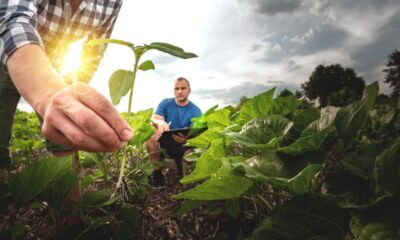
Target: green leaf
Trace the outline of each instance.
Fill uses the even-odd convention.
[[[10,190],[12,194],[18,205],[21,205],[30,201],[44,191],[51,188],[52,184],[58,180],[63,178],[67,175],[72,174],[71,156],[57,158],[55,157],[40,160],[34,163],[29,165],[24,169],[20,172],[12,176],[10,176],[9,180]],[[64,192],[64,189],[60,190]]]
[[[272,89],[268,91],[258,95],[251,99],[245,102],[241,108],[240,114],[239,117],[239,122],[244,123],[245,123],[251,120],[268,114],[273,110],[274,106],[274,102],[273,97],[275,90],[275,88],[272,88]]]
[[[214,177],[195,187],[177,195],[173,196],[173,198],[178,199],[203,200],[217,200],[237,198],[241,197],[253,184],[253,182],[244,177],[231,175],[229,176],[224,176]]]
[[[395,140],[395,141],[391,147],[383,151],[376,159],[375,166],[373,174],[376,182],[378,186],[386,190],[398,199],[400,196],[400,176],[399,172],[400,166],[400,137]]]
[[[213,141],[217,139],[223,139],[224,137],[221,132],[215,129],[209,129],[205,131],[198,136],[191,139],[187,140],[186,146],[200,148],[208,148]]]
[[[355,239],[360,240],[386,240],[384,239],[398,240],[400,239],[400,235],[398,231],[400,227],[399,223],[395,221],[389,220],[384,218],[372,219],[363,216],[357,215],[351,218],[350,227]]]
[[[136,58],[137,59],[141,57],[148,49],[144,46],[136,46],[132,48],[134,49],[133,50],[135,54]]]
[[[346,192],[348,193],[332,195],[332,198],[340,208],[359,209],[367,209],[378,204],[383,200],[388,198],[391,197],[389,193],[383,193],[379,195],[374,195],[372,198],[368,199],[363,199],[363,196],[360,196],[360,194],[356,194],[352,192]]]
[[[123,45],[133,49],[134,45],[135,44],[128,42],[116,39],[93,39],[88,42],[89,45],[99,45],[109,43],[113,43]]]
[[[197,129],[196,128],[200,129],[201,128],[207,127],[207,121],[205,116],[203,114],[202,116],[196,117],[191,119],[192,124],[192,128],[193,128]]]
[[[80,200],[80,203],[81,207],[86,208],[91,208],[102,207],[110,205],[114,203],[116,199],[111,199],[110,194],[105,191],[88,191],[83,194]]]
[[[244,125],[239,133],[232,132],[227,134],[231,139],[248,147],[256,147],[261,149],[266,148],[270,146],[275,147],[275,146],[269,143],[274,140],[279,144],[283,138],[288,132],[292,126],[292,122],[291,122],[286,118],[279,115],[269,115],[267,116],[261,117],[250,121]]]
[[[366,107],[367,109],[371,109],[373,107],[377,94],[378,96],[379,90],[379,86],[378,82],[375,81],[375,82],[369,85],[364,89],[363,100],[367,101],[366,102]]]
[[[352,151],[345,154],[341,160],[341,163],[345,171],[353,175],[358,176],[366,180],[368,180],[372,178],[375,165],[375,160],[378,155],[383,152],[385,146],[381,142],[376,141],[364,144],[360,144],[357,148]]]
[[[132,71],[122,70],[118,70],[114,72],[110,78],[109,83],[110,97],[111,95],[112,103],[115,105],[119,104],[122,97],[126,95],[132,87],[133,85],[134,80],[134,76]]]
[[[145,45],[146,48],[150,50],[150,49],[154,49],[167,53],[176,57],[182,58],[185,59],[197,57],[197,55],[193,53],[187,52],[186,53],[183,49],[173,45],[167,43],[159,42],[154,42],[149,45]]]
[[[142,144],[150,138],[154,133],[154,129],[151,125],[151,117],[153,113],[153,109],[146,109],[148,110],[143,110],[135,113],[131,113],[129,124],[133,131],[133,137],[129,142],[130,145],[140,145]]]
[[[154,63],[152,61],[148,60],[148,61],[143,62],[138,68],[143,71],[146,71],[151,69],[154,70],[155,68]]]
[[[318,164],[313,164],[308,166],[301,171],[295,176],[289,179],[287,170],[284,165],[284,163],[275,159],[267,158],[265,157],[255,156],[242,163],[235,164],[236,167],[242,167],[244,170],[247,177],[254,180],[267,183],[273,186],[278,189],[284,190],[296,194],[301,194],[310,192],[312,187],[312,181],[314,180],[317,173],[322,170],[322,165]]]
[[[133,206],[128,206],[130,205],[122,207],[121,212],[122,213],[124,218],[131,227],[136,227],[140,226],[141,218],[141,214],[138,209],[137,209]]]
[[[221,164],[221,160],[225,155],[225,151],[223,141],[222,139],[217,139],[212,142],[209,149],[207,151],[203,152],[199,159],[196,163],[196,167],[193,172],[181,179],[180,181],[182,184],[186,184],[205,179],[215,172],[220,168]]]
[[[65,199],[76,185],[77,184],[79,179],[76,173],[72,171],[72,168],[71,171],[67,172],[63,177],[56,180],[47,188],[41,193],[40,194],[40,198],[44,200],[51,206],[55,208],[60,209],[64,203]]]
[[[251,239],[255,240],[262,239],[277,239],[286,240],[309,239],[319,239],[330,240],[343,239],[346,228],[346,222],[342,211],[332,202],[326,198],[316,195],[307,194],[294,197],[293,199],[287,202],[282,207],[278,207],[266,218],[262,222],[252,234]]]
[[[340,109],[336,115],[334,122],[336,128],[340,137],[344,139],[344,145],[349,148],[353,145],[350,144],[354,141],[354,137],[365,121],[367,119],[368,113],[374,102],[377,94],[379,90],[379,86],[375,83],[366,87],[364,91],[364,95],[362,100],[353,103],[347,106]]]
[[[214,106],[208,109],[204,114],[206,116],[210,115],[211,113],[215,112],[215,111],[218,107],[218,105],[214,105]]]
[[[229,109],[223,108],[225,109],[218,110],[213,112],[206,116],[206,119],[208,128],[224,128],[229,125],[229,117],[231,112]]]
[[[321,146],[324,142],[325,140],[333,130],[334,128],[330,126],[314,134],[303,137],[300,138],[293,143],[287,146],[279,148],[277,151],[281,153],[283,153],[291,155],[297,155],[312,151],[319,150]]]
[[[271,177],[286,178],[290,177],[290,174],[284,161],[279,158],[274,151],[266,151],[261,155],[256,155],[251,157],[247,159],[243,162],[239,162],[234,164],[233,163],[234,167],[242,167],[245,171],[247,177],[257,180],[260,180],[267,176],[267,177]]]

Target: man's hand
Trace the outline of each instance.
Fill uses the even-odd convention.
[[[168,131],[169,131],[169,124],[168,124],[164,121],[159,121],[157,124],[157,128],[156,135],[157,133],[157,138],[160,138],[163,132]]]
[[[128,124],[120,115],[111,103],[103,96],[85,83],[76,83],[70,86],[65,85],[59,75],[55,73],[51,67],[43,50],[37,45],[30,44],[22,47],[16,50],[7,61],[7,66],[11,77],[20,94],[27,100],[43,119],[43,124],[42,131],[45,137],[54,142],[61,145],[67,146],[75,150],[82,150],[94,152],[110,152],[122,148],[126,142],[132,137],[132,132]]]
[[[72,149],[89,151],[94,152],[111,152],[123,148],[128,140],[132,139],[132,132],[128,124],[120,115],[111,103],[103,96],[95,90],[86,84],[78,82],[56,93],[51,99],[44,114],[42,131],[45,137],[60,145],[71,147]]]
[[[172,137],[174,140],[176,142],[181,144],[186,143],[187,137],[188,136],[183,135],[185,134],[179,133],[177,134],[173,134]]]

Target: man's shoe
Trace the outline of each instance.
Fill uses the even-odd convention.
[[[152,176],[151,174],[150,184],[154,187],[160,187],[164,186],[165,183],[163,174],[162,173],[161,169],[157,169],[159,170],[154,170]]]

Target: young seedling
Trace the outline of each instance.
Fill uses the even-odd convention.
[[[115,39],[94,39],[96,40],[91,40],[89,44],[95,45],[111,43],[118,44],[125,46],[132,50],[135,57],[135,61],[133,66],[133,70],[125,70],[121,69],[114,72],[110,78],[109,83],[110,96],[113,104],[118,105],[122,97],[129,93],[129,98],[127,116],[127,122],[130,123],[130,119],[134,86],[137,72],[138,69],[144,71],[155,69],[154,63],[150,60],[139,63],[141,58],[148,50],[156,50],[184,59],[197,57],[195,53],[185,52],[182,48],[163,42],[154,42],[150,44],[138,45],[135,46],[133,43]],[[119,189],[123,180],[126,161],[127,148],[124,148],[123,153],[119,176],[117,184],[117,189]]]

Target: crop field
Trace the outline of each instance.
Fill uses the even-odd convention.
[[[192,146],[195,150],[185,158],[190,162],[189,174],[179,180],[174,168],[164,168],[166,183],[162,188],[151,188],[149,178],[153,170],[143,143],[152,135],[150,120],[152,109],[128,114],[135,136],[124,150],[111,154],[79,152],[79,173],[71,170],[71,157],[52,157],[45,149],[45,144],[40,134],[40,126],[35,114],[18,111],[14,122],[12,145],[13,165],[1,171],[0,226],[1,238],[26,239],[233,239],[399,239],[399,215],[400,177],[398,173],[400,154],[400,107],[398,101],[378,102],[377,97],[379,87],[376,82],[365,88],[363,98],[346,106],[317,108],[305,100],[289,96],[274,97],[274,88],[244,102],[241,106],[213,107],[202,116],[194,120],[193,127],[209,127],[206,131],[188,141],[187,145]],[[76,205],[66,207],[64,200],[79,183],[82,194]],[[72,214],[80,219],[75,224],[65,224],[65,218]],[[120,175],[124,163],[124,175]]]

